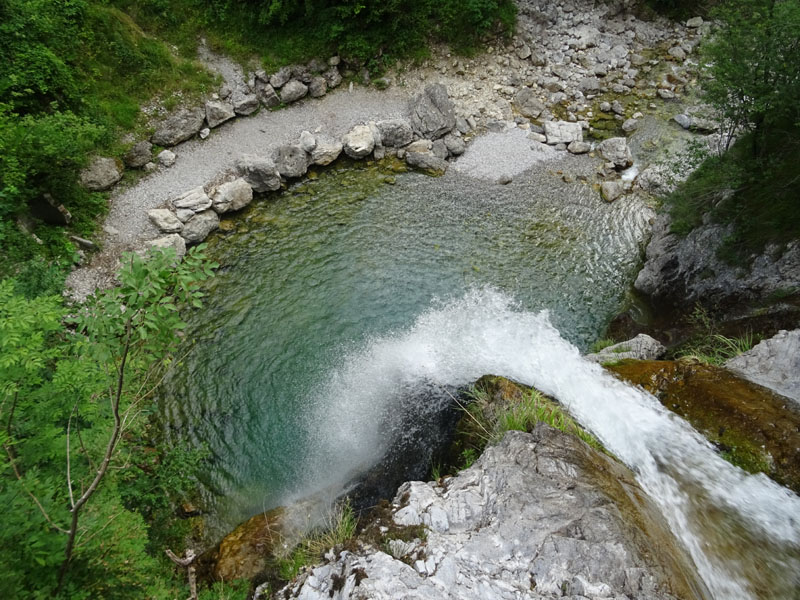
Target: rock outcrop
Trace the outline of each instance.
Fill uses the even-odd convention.
[[[530,434],[510,431],[499,445],[488,448],[474,465],[442,483],[409,482],[400,488],[386,520],[372,525],[380,534],[379,545],[363,542],[358,550],[329,553],[327,563],[310,569],[281,592],[279,597],[318,600],[422,598],[495,599],[527,598],[531,599],[617,597],[664,599],[692,597],[691,569],[663,524],[627,469],[571,436],[540,424]]]
[[[202,107],[192,109],[181,109],[160,123],[155,132],[151,137],[151,143],[162,146],[173,146],[189,139],[195,135],[202,129],[205,117],[205,111]]]
[[[639,334],[635,338],[608,346],[596,353],[591,353],[586,355],[587,359],[601,364],[628,359],[645,360],[654,360],[662,357],[666,350],[665,346],[655,339],[645,334]]]
[[[769,388],[800,403],[800,329],[791,331],[783,330],[773,337],[762,341],[750,350],[727,361],[724,366],[745,378],[756,383]]]
[[[416,97],[411,103],[410,110],[412,128],[422,137],[429,139],[438,139],[453,130],[456,124],[455,107],[448,94],[447,88],[442,84],[432,84],[425,87],[424,92]]]

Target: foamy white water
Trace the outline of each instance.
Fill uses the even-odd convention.
[[[800,498],[762,475],[749,475],[719,457],[709,443],[683,420],[668,411],[651,395],[617,380],[599,366],[584,360],[550,323],[546,312],[534,313],[519,311],[510,298],[495,290],[484,289],[469,292],[459,300],[433,308],[421,315],[409,330],[371,341],[360,350],[347,355],[330,376],[315,404],[313,419],[321,432],[307,457],[311,479],[326,485],[378,459],[389,441],[386,424],[394,414],[421,409],[402,403],[418,385],[459,386],[468,384],[485,374],[501,375],[535,387],[562,402],[574,417],[602,441],[606,448],[631,468],[690,555],[713,598],[723,600],[762,598],[795,598],[800,568]]]

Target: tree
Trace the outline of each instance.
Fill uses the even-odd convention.
[[[214,265],[205,260],[202,245],[188,252],[182,263],[177,260],[174,250],[153,251],[145,258],[132,253],[124,256],[118,287],[96,294],[72,317],[65,318],[66,311],[58,298],[23,299],[13,294],[13,284],[5,280],[0,286],[0,416],[5,428],[0,436],[6,458],[0,467],[0,498],[12,498],[20,516],[12,514],[7,522],[19,525],[1,533],[4,544],[24,542],[28,554],[11,568],[12,575],[19,576],[9,589],[19,592],[22,586],[31,584],[30,572],[38,565],[44,571],[33,580],[38,588],[66,589],[71,565],[79,558],[87,571],[92,562],[105,571],[104,577],[112,580],[115,574],[108,572],[109,550],[116,542],[106,537],[110,531],[133,532],[135,536],[121,541],[143,554],[142,523],[123,507],[111,468],[125,466],[119,459],[124,435],[136,427],[180,340],[179,332],[185,325],[179,312],[182,307],[200,306],[200,283],[211,275]],[[92,575],[84,571],[70,588],[70,595],[80,587],[79,578]],[[131,551],[120,564],[136,563]]]
[[[728,143],[741,131],[753,131],[753,154],[759,158],[763,153],[765,140],[775,129],[800,125],[800,105],[796,102],[800,92],[800,2],[796,0],[741,0],[722,4],[715,13],[722,24],[710,43],[705,46],[705,54],[710,63],[709,72],[710,78],[705,85],[706,98],[719,112],[728,125]]]

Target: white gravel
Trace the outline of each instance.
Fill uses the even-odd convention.
[[[477,178],[496,182],[509,181],[538,163],[552,160],[563,154],[549,146],[528,138],[528,132],[519,128],[513,128],[503,132],[491,133],[478,137],[469,144],[464,154],[455,161],[453,168],[459,172]]]

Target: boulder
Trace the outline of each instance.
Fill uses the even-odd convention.
[[[204,109],[199,107],[192,109],[181,109],[159,124],[151,138],[151,143],[161,146],[169,147],[189,139],[195,135],[203,128],[203,124],[206,114]]]
[[[622,181],[618,180],[611,181],[606,181],[601,184],[601,194],[604,200],[608,202],[612,202],[621,196],[624,191],[624,185]]]
[[[315,140],[316,144],[311,153],[311,160],[313,164],[324,166],[328,165],[338,158],[343,149],[343,144],[339,141],[328,136],[318,135]]]
[[[301,132],[299,142],[301,147],[308,153],[312,152],[316,146],[316,140],[313,134],[306,130]]]
[[[122,178],[123,173],[118,167],[116,161],[112,158],[98,156],[93,158],[88,166],[80,174],[80,182],[82,186],[91,191],[103,191],[109,189]]]
[[[408,165],[432,175],[440,175],[445,173],[449,165],[446,160],[438,157],[431,152],[406,152],[405,159]]]
[[[622,125],[622,129],[627,133],[633,132],[637,129],[639,125],[639,120],[631,118],[624,121]]]
[[[410,108],[411,122],[413,129],[424,138],[435,139],[443,136],[454,129],[456,120],[454,105],[448,94],[447,89],[443,84],[431,84],[425,87],[424,92],[412,100]]]
[[[591,147],[591,143],[584,141],[572,141],[567,147],[568,151],[573,154],[584,154],[590,151]]]
[[[153,224],[161,231],[165,233],[178,233],[183,229],[184,225],[171,210],[165,208],[148,210],[148,217]]]
[[[657,340],[645,334],[639,334],[635,338],[609,346],[596,353],[587,354],[586,359],[602,364],[616,362],[627,359],[644,360],[655,360],[661,358],[666,351],[666,347]]]
[[[141,168],[151,160],[152,154],[152,143],[148,141],[140,141],[130,148],[123,158],[123,161],[128,168]]]
[[[240,87],[232,93],[232,103],[235,114],[240,115],[250,115],[259,108],[259,99],[256,94],[250,92]]]
[[[172,199],[171,204],[174,209],[188,209],[196,212],[200,212],[206,210],[211,207],[211,200],[206,193],[203,186],[198,186]]]
[[[212,197],[212,207],[218,214],[239,210],[245,207],[251,203],[253,198],[253,188],[249,185],[245,179],[240,177],[230,182],[223,183],[217,188]]]
[[[168,149],[165,149],[160,152],[157,157],[159,163],[164,167],[168,168],[174,165],[176,158],[176,154]]]
[[[282,88],[280,95],[280,99],[285,105],[299,100],[307,95],[309,88],[301,82],[295,79],[292,79]]]
[[[390,119],[378,121],[376,125],[381,135],[383,146],[398,148],[403,147],[412,142],[413,138],[413,131],[410,123],[404,119]]]
[[[453,156],[460,156],[466,151],[466,144],[462,138],[451,133],[444,136],[443,141],[449,154]]]
[[[537,97],[533,90],[529,88],[523,88],[514,96],[514,105],[519,112],[524,116],[530,118],[535,119],[539,117],[546,107]]]
[[[568,144],[575,141],[582,141],[582,128],[580,123],[563,121],[546,121],[543,123],[544,131],[548,145],[555,145],[561,143]]]
[[[686,26],[689,28],[697,28],[702,26],[704,21],[703,21],[702,17],[699,16],[688,19],[686,22]]]
[[[578,85],[578,89],[585,94],[594,94],[600,91],[600,87],[601,87],[599,79],[596,77],[585,77],[580,80]]]
[[[281,68],[269,78],[269,83],[274,89],[280,88],[286,84],[292,77],[293,69],[291,66],[285,66]]]
[[[223,123],[235,117],[233,105],[227,102],[221,101],[208,101],[205,106],[206,110],[206,119],[209,127],[214,128]]]
[[[614,163],[615,168],[622,169],[629,167],[633,164],[633,158],[628,145],[626,138],[622,137],[616,137],[603,140],[598,146],[601,156],[610,162]]]
[[[750,350],[725,362],[724,366],[739,375],[753,382],[773,390],[800,403],[800,328],[792,331],[781,330],[778,334],[771,338],[762,341]]]
[[[174,233],[145,242],[149,248],[171,248],[175,251],[177,259],[180,261],[185,256],[186,250],[186,241],[177,233]]]
[[[372,129],[367,125],[357,125],[343,137],[343,144],[344,152],[350,157],[356,159],[360,159],[369,155],[373,150],[375,146],[375,140]]]
[[[324,96],[327,92],[328,86],[327,81],[324,77],[320,76],[314,76],[308,86],[309,96],[316,98]]]
[[[288,178],[295,178],[303,176],[307,172],[308,164],[308,155],[298,144],[287,144],[278,147],[275,151],[274,158],[275,165],[281,177]]]
[[[273,108],[279,106],[281,101],[271,84],[258,80],[257,79],[255,86],[255,92],[256,96],[261,103],[263,105],[268,108]]]
[[[327,71],[323,73],[323,76],[326,81],[328,88],[332,89],[338,87],[342,81],[342,77],[338,69],[334,66]]]
[[[261,193],[280,189],[281,182],[279,173],[274,162],[270,158],[254,155],[247,154],[239,157],[235,164],[236,171],[252,188],[256,192]]]
[[[325,563],[313,567],[275,594],[282,599],[325,600],[390,600],[408,598],[432,600],[479,598],[483,600],[565,598],[644,598],[660,600],[695,597],[696,576],[686,556],[629,469],[571,436],[539,423],[531,433],[509,431],[499,444],[488,447],[476,463],[444,483],[412,481],[401,486],[380,523],[373,525],[379,541],[375,544],[352,545],[349,550],[330,554]]]
[[[203,241],[210,233],[218,228],[220,223],[219,218],[216,212],[212,210],[208,210],[195,214],[183,227],[181,234],[187,243],[198,243]]]

